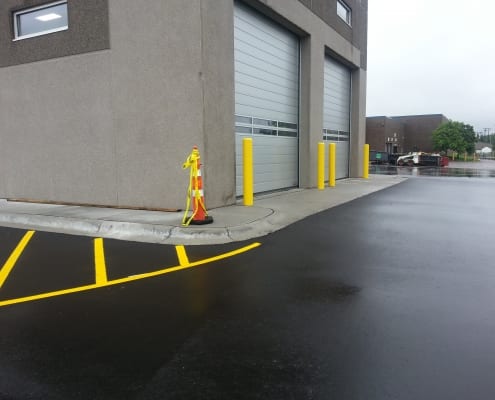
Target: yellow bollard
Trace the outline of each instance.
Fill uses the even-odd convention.
[[[363,177],[364,179],[368,179],[369,175],[369,144],[365,144],[364,146],[363,163]]]
[[[244,206],[252,206],[253,204],[253,157],[252,142],[252,138],[243,138],[243,202]]]
[[[317,165],[317,188],[320,190],[324,190],[324,170],[325,150],[325,146],[323,142],[319,142],[318,144]]]
[[[329,146],[329,187],[335,187],[336,171],[336,144],[334,143],[330,143]]]

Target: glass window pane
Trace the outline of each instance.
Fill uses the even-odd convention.
[[[277,125],[276,121],[268,120],[264,119],[254,118],[253,120],[253,124],[258,125],[273,126],[277,126]]]
[[[252,128],[243,126],[236,126],[235,129],[236,133],[252,134]]]
[[[278,136],[293,137],[297,137],[297,132],[295,131],[291,131],[279,130],[278,132]]]
[[[239,123],[252,124],[252,119],[251,117],[247,117],[241,116],[236,115],[235,117],[235,121]]]
[[[26,36],[34,36],[39,34],[48,33],[60,30],[67,29],[68,23],[67,3],[63,3],[41,8],[37,8],[30,11],[28,10],[16,13],[17,39]]]
[[[279,122],[278,126],[282,128],[297,129],[297,124],[284,122]]]
[[[351,13],[350,8],[346,6],[346,5],[339,1],[337,1],[337,12],[338,16],[342,18],[346,23],[350,25],[351,23]]]
[[[275,136],[277,135],[277,131],[276,130],[264,129],[258,128],[254,128],[253,130],[253,134],[271,135]]]

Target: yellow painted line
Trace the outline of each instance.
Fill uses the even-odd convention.
[[[94,246],[95,268],[95,279],[97,286],[105,283],[108,281],[107,276],[106,266],[104,253],[103,240],[102,238],[94,238]]]
[[[31,238],[35,232],[33,231],[27,231],[16,247],[6,262],[0,270],[0,288],[2,287],[10,273],[14,267],[18,259],[29,242]]]
[[[176,245],[176,250],[180,266],[184,266],[189,264],[189,262],[185,249],[183,245],[178,245],[177,247]]]
[[[203,265],[238,255],[246,252],[260,246],[261,243],[256,242],[252,244],[233,251],[187,264],[168,268],[148,273],[130,276],[129,277],[88,285],[62,290],[44,293],[15,299],[0,301],[0,307],[15,304],[43,299],[94,289],[121,284],[162,275],[173,272],[195,267]]]

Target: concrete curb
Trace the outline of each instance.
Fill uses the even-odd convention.
[[[339,184],[339,190],[331,189],[320,191],[313,189],[299,189],[262,196],[256,200],[256,205],[248,208],[237,205],[215,209],[210,212],[216,217],[213,225],[181,227],[180,223],[181,217],[175,214],[157,219],[162,223],[148,223],[143,221],[157,221],[156,214],[141,214],[128,217],[131,221],[115,220],[123,215],[108,215],[104,209],[97,210],[96,216],[92,219],[85,208],[57,209],[43,207],[29,204],[27,211],[22,204],[16,211],[14,205],[10,211],[4,202],[4,208],[0,210],[0,225],[13,228],[28,229],[87,236],[153,243],[193,245],[218,244],[248,240],[268,235],[304,218],[402,182],[406,178],[377,178],[373,181],[350,179]],[[132,222],[136,218],[144,222]]]

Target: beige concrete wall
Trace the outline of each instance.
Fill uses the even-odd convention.
[[[101,203],[113,204],[117,201],[116,171],[110,90],[111,84],[111,63],[109,51],[102,51],[88,54],[38,62],[0,69],[0,176],[0,197],[86,202],[93,202],[95,195]]]
[[[116,161],[118,196],[118,203],[122,205],[138,205],[146,207],[182,207],[188,178],[187,172],[182,170],[182,163],[194,144],[203,147],[202,136],[202,114],[201,51],[201,18],[199,0],[185,2],[178,0],[164,2],[159,0],[146,1],[146,8],[139,2],[131,0],[112,0],[110,4],[111,62],[111,88],[113,129],[116,137]],[[184,183],[184,192],[180,193],[181,179]]]
[[[312,187],[316,186],[317,163],[317,143],[322,140],[323,118],[323,88],[324,58],[323,43],[315,36],[307,36],[301,40],[301,76],[300,109],[300,151],[299,164],[300,176],[299,187]],[[321,80],[313,78],[317,76],[321,76]]]
[[[231,204],[235,202],[235,153],[234,116],[235,112],[234,91],[234,61],[233,4],[232,0],[202,0],[202,47],[203,67],[202,72],[204,111],[203,130],[205,165],[205,194],[208,208],[215,207],[220,205]]]
[[[169,0],[165,2],[159,0],[147,1],[146,6],[132,0],[112,0],[110,6],[113,120],[116,137],[118,203],[124,205],[138,205],[146,207],[184,207],[189,176],[188,171],[182,170],[182,164],[194,145],[198,146],[201,153],[208,208],[234,202],[234,144],[233,127],[234,123],[233,62],[233,6],[231,1],[221,0],[193,1]]]
[[[366,78],[367,76],[366,71],[360,68],[353,71],[351,78],[352,79],[351,84],[352,88],[351,97],[351,131],[350,154],[350,177],[363,177],[363,149],[366,137]]]
[[[182,170],[182,164],[194,144],[200,147],[202,155],[207,207],[211,208],[235,202],[234,115],[233,0],[147,0],[146,7],[134,0],[109,0],[110,50],[54,59],[0,69],[0,197],[156,208],[184,208],[189,172]],[[329,50],[353,67],[353,102],[351,156],[351,174],[358,177],[365,132],[364,122],[366,71],[360,68],[361,52],[297,0],[250,0],[251,4],[301,36],[300,164],[300,187],[314,187],[316,183],[316,147],[322,133],[324,53]]]
[[[145,7],[133,0],[110,0],[109,5],[111,50],[60,58],[0,69],[0,118],[1,123],[0,164],[0,197],[67,202],[173,208],[184,208],[189,175],[181,165],[195,144],[201,149],[210,207],[234,202],[233,71],[232,2],[223,0],[194,1],[170,0],[148,0]]]

